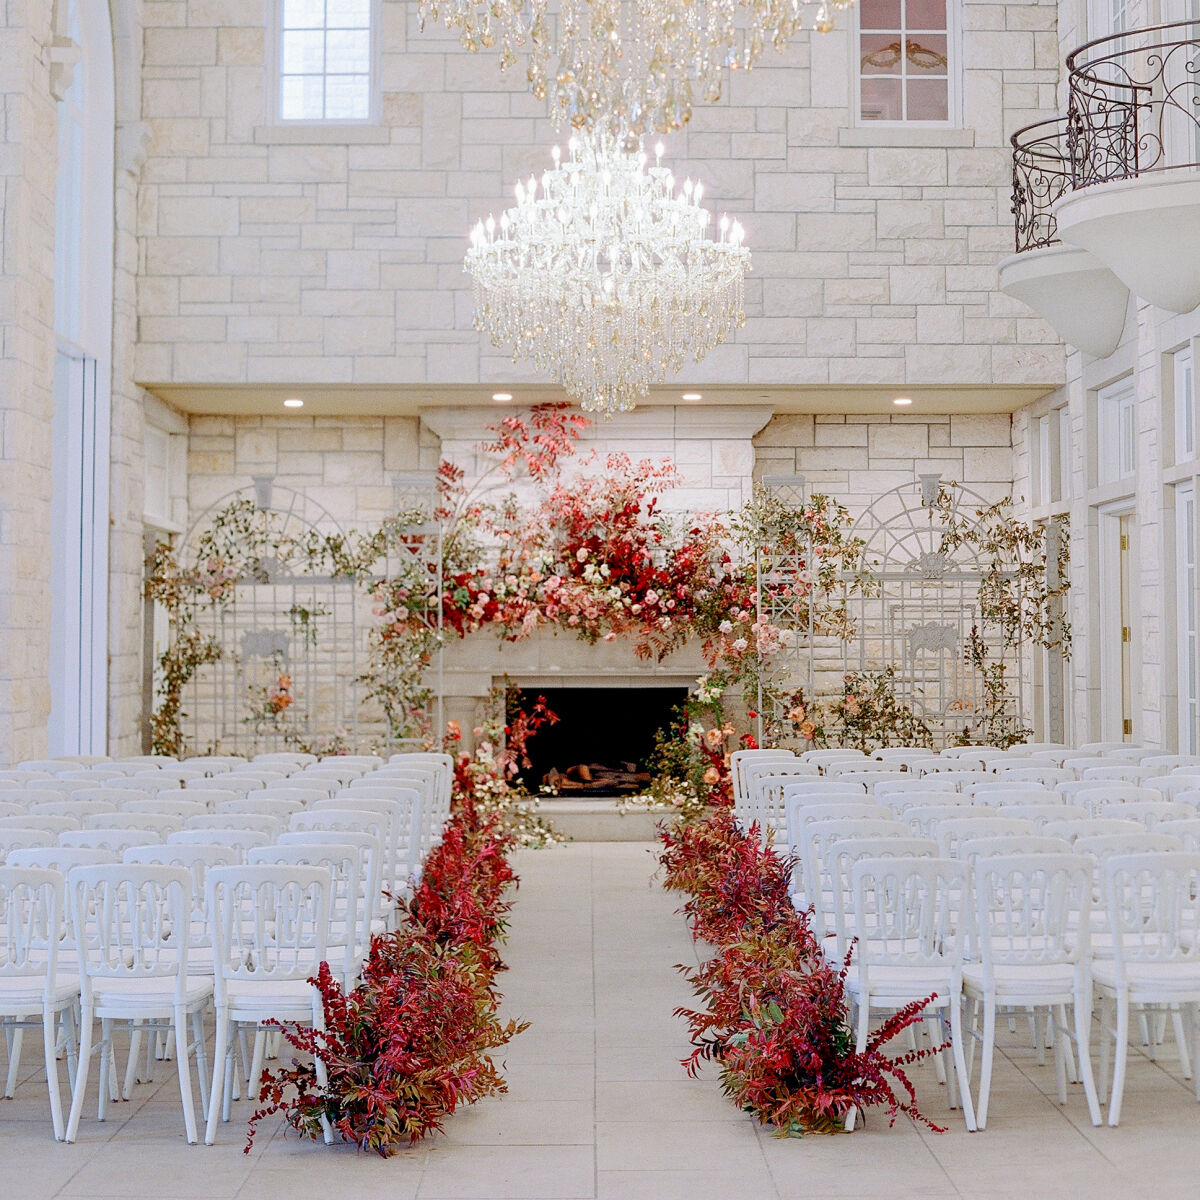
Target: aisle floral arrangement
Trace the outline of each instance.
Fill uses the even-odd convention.
[[[871,1036],[862,1052],[856,1050],[847,1014],[844,986],[849,959],[838,969],[827,963],[803,913],[796,911],[788,894],[793,860],[760,843],[757,829],[741,831],[727,807],[701,820],[660,829],[665,886],[688,896],[683,908],[695,937],[716,947],[716,954],[696,968],[682,968],[702,1007],[676,1010],[687,1022],[694,1049],[683,1062],[690,1075],[708,1060],[720,1064],[722,1089],[733,1102],[782,1136],[839,1131],[850,1111],[884,1105],[892,1121],[901,1112],[933,1129],[938,1129],[920,1112],[906,1068],[939,1050],[931,1047],[890,1056],[884,1047],[901,1032],[919,1022],[928,999],[899,1010]]]
[[[281,1024],[284,1037],[305,1059],[262,1074],[263,1104],[251,1117],[246,1150],[250,1150],[259,1122],[278,1112],[305,1137],[321,1137],[324,1118],[342,1138],[386,1156],[443,1128],[444,1120],[460,1107],[508,1089],[492,1054],[527,1027],[527,1023],[500,1020],[496,974],[504,968],[498,952],[512,902],[505,897],[518,881],[507,859],[513,843],[496,814],[482,814],[469,797],[461,799],[440,843],[429,855],[420,881],[399,929],[374,938],[360,984],[347,992],[323,962],[314,980],[323,1002],[324,1030]],[[318,1084],[315,1063],[320,1061],[328,1074],[325,1086]]]

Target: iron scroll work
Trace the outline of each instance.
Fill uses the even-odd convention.
[[[238,578],[231,603],[194,606],[196,630],[218,648],[214,660],[197,670],[186,688],[179,727],[195,753],[254,754],[305,749],[317,753],[422,748],[423,739],[396,735],[366,685],[370,636],[378,621],[369,591],[373,581],[409,568],[429,578],[431,591],[427,620],[437,648],[426,671],[428,701],[424,721],[431,730],[443,728],[442,599],[442,530],[435,518],[436,498],[432,476],[398,475],[392,479],[396,511],[411,515],[412,520],[392,540],[372,579],[309,569],[303,561],[264,555],[251,578]],[[253,486],[226,494],[197,516],[180,543],[182,556],[194,561],[197,540],[218,514],[248,500],[269,519],[281,540],[294,544],[308,538],[344,539],[346,533],[329,511],[305,493],[256,476]]]
[[[853,525],[851,535],[862,540],[869,584],[842,574],[827,604],[841,612],[842,635],[822,633],[814,616],[815,602],[796,606],[789,598],[807,592],[819,577],[816,547],[780,556],[767,547],[759,553],[756,567],[760,619],[780,629],[780,649],[764,659],[760,672],[758,719],[759,744],[768,744],[769,730],[787,725],[773,708],[801,689],[808,698],[825,701],[842,697],[847,677],[891,670],[895,697],[927,725],[937,747],[955,743],[988,714],[985,684],[971,658],[972,638],[985,649],[989,662],[1002,664],[1008,686],[1003,716],[1025,725],[1031,689],[1022,641],[1008,642],[986,626],[978,596],[987,566],[965,538],[948,545],[947,521],[971,522],[988,501],[962,485],[943,484],[938,475],[924,475],[878,496]],[[783,476],[763,480],[776,497],[798,506],[808,493],[802,478]]]

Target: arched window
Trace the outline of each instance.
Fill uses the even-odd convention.
[[[55,325],[56,343],[53,483],[51,713],[48,735],[51,754],[103,753],[107,739],[107,614],[114,212],[114,140],[115,118],[113,42],[108,0],[55,0],[56,57],[52,85],[58,85],[58,165],[55,220]]]

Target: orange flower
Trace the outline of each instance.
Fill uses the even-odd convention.
[[[720,774],[717,768],[710,766],[706,771],[703,778],[706,785],[713,786],[720,782]]]

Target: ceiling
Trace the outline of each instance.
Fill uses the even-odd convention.
[[[210,415],[285,415],[292,411],[302,416],[412,416],[429,407],[502,406],[491,398],[503,385],[325,385],[145,384],[146,389],[183,413]],[[738,387],[697,385],[695,391],[703,397],[695,406],[772,403],[777,413],[865,414],[902,413],[907,415],[1010,413],[1053,391],[1055,385],[945,387],[931,386],[826,385]],[[554,386],[521,384],[503,388],[514,397],[505,404],[519,406],[565,399],[562,390]],[[655,389],[642,406],[680,405],[685,386]],[[912,405],[900,409],[891,403],[899,394],[912,398]],[[284,399],[303,399],[303,408],[285,408]]]

